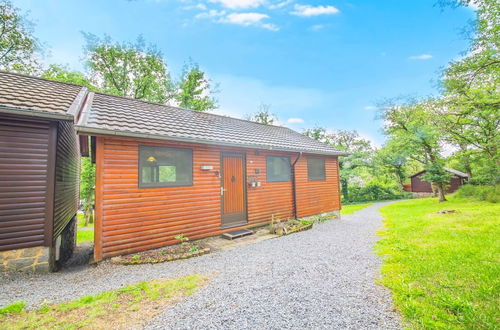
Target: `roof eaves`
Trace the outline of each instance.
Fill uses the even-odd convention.
[[[426,170],[422,170],[408,177],[411,178],[417,176],[425,172],[426,172]]]
[[[73,116],[69,114],[53,113],[48,112],[24,108],[7,107],[7,106],[0,105],[0,113],[4,113],[25,116],[39,117],[43,118],[61,120],[73,120]]]
[[[465,173],[454,169],[448,168],[446,168],[444,169],[451,173],[464,178],[468,178],[469,177],[468,174]]]
[[[222,141],[218,141],[184,137],[176,137],[142,133],[119,131],[85,126],[87,120],[82,117],[78,124],[75,127],[78,133],[94,134],[141,138],[149,139],[196,143],[211,145],[216,145],[225,146],[246,148],[278,151],[285,152],[301,152],[311,154],[318,154],[336,156],[344,156],[345,153],[337,151],[333,152],[314,150],[291,148],[283,148],[257,144],[244,144]]]

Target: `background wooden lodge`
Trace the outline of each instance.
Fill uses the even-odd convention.
[[[423,180],[422,177],[427,171],[423,170],[412,175],[410,178],[411,183],[403,188],[407,191],[418,193],[433,193],[432,184],[429,182]],[[467,174],[454,169],[446,168],[447,171],[452,174],[451,178],[446,191],[448,193],[452,193],[456,191],[461,186],[467,182],[468,178]]]

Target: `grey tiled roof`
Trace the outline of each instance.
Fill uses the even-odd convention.
[[[4,72],[0,71],[0,107],[6,112],[9,110],[19,113],[25,112],[34,115],[48,115],[66,117],[72,118],[72,115],[68,113],[78,97],[83,88],[82,86],[52,81],[44,79],[31,77],[14,73]]]
[[[468,175],[466,173],[453,169],[449,168],[445,168],[446,171],[447,169],[447,171],[460,177],[467,178],[468,178]]]
[[[469,177],[468,174],[465,173],[454,169],[448,168],[445,167],[444,169],[450,173],[455,174],[455,175],[463,178],[467,178]],[[409,178],[414,177],[426,172],[426,170],[422,170],[410,176],[411,177]]]
[[[307,153],[338,155],[343,153],[327,145],[285,127],[266,125],[244,120],[207,113],[193,111],[180,108],[98,93],[91,93],[92,104],[84,109],[77,127],[79,132],[108,134],[201,143],[285,151],[301,151]]]

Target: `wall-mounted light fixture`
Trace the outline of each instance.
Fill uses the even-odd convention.
[[[199,168],[203,171],[208,171],[213,170],[213,166],[207,165],[203,165]]]

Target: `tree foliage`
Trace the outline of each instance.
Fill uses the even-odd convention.
[[[90,91],[96,91],[99,89],[92,84],[88,78],[82,73],[77,71],[72,71],[66,66],[52,64],[47,69],[42,72],[41,77],[47,79],[63,82],[71,83],[87,87]]]
[[[475,32],[470,48],[465,56],[449,64],[442,74],[443,95],[434,107],[436,116],[434,117],[436,124],[440,126],[446,134],[447,141],[458,146],[465,162],[468,166],[466,170],[472,174],[470,163],[470,157],[475,153],[482,153],[489,163],[490,183],[494,184],[500,182],[498,147],[500,143],[500,54],[499,50],[500,36],[500,2],[490,0],[471,1],[453,1],[451,3],[477,6]]]
[[[92,78],[96,82],[99,89],[107,93],[159,103],[164,103],[170,98],[171,82],[165,62],[160,51],[153,45],[147,45],[144,39],[140,35],[134,44],[130,42],[122,43],[114,42],[108,35],[102,39],[90,33],[84,33],[87,42],[86,51],[86,63]]]
[[[42,49],[37,39],[33,36],[32,23],[22,16],[18,8],[14,7],[10,1],[6,0],[0,0],[0,69],[7,71],[14,71],[26,73],[34,73],[38,68],[38,63],[36,59],[36,53]]]
[[[94,207],[95,197],[95,164],[92,163],[89,157],[82,157],[81,163],[80,190],[80,197],[83,201],[83,205],[85,220],[85,225],[93,222]]]
[[[412,100],[405,104],[389,104],[385,106],[382,114],[385,124],[384,131],[394,143],[405,146],[409,158],[419,162],[426,168],[433,169],[433,175],[426,178],[425,179],[432,183],[436,186],[440,201],[446,201],[444,183],[446,178],[445,171],[439,171],[438,168],[442,168],[443,157],[442,156],[442,141],[443,133],[440,127],[433,124],[433,115],[431,101],[417,103]],[[437,178],[441,172],[442,178]]]
[[[268,104],[261,103],[259,106],[258,110],[254,114],[248,115],[247,114],[246,119],[252,121],[263,124],[267,125],[271,125],[275,124],[276,121],[277,123],[277,119],[276,115],[271,112],[270,107],[272,107]]]
[[[399,145],[398,141],[390,140],[381,148],[375,151],[373,159],[373,166],[378,176],[386,176],[393,177],[401,185],[403,185],[409,176],[415,172],[415,166],[412,166],[409,151],[404,145]]]
[[[184,67],[182,76],[180,81],[176,87],[173,97],[178,103],[180,107],[197,111],[209,111],[214,109],[217,107],[217,103],[213,95],[214,92],[211,87],[211,81],[207,78],[205,73],[199,68],[198,64],[190,63]]]
[[[373,149],[371,145],[370,141],[362,138],[356,131],[340,130],[329,132],[324,127],[316,127],[311,129],[307,129],[302,133],[305,135],[334,147],[340,151],[347,151],[349,155],[339,157],[340,178],[343,197],[346,201],[350,199],[349,192],[349,187],[353,180],[360,182],[363,174],[362,172],[372,166]]]

